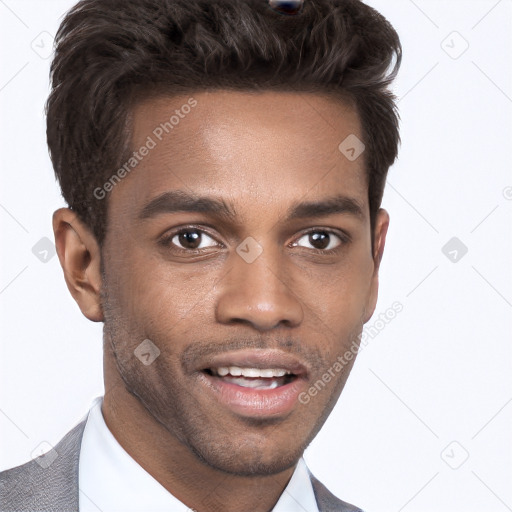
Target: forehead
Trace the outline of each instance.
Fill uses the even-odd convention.
[[[352,162],[339,150],[339,145],[350,135],[362,139],[360,123],[355,109],[340,100],[318,94],[298,92],[246,92],[219,90],[152,98],[141,102],[133,108],[131,143],[132,150],[138,151],[144,147],[150,148],[112,195],[113,202],[129,200],[132,205],[141,205],[156,196],[169,190],[178,189],[194,194],[229,198],[236,202],[251,200],[252,206],[270,207],[294,201],[303,196],[313,199],[337,193],[350,194],[366,205],[367,187],[364,166],[364,155]]]

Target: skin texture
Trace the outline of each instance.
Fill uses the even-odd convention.
[[[286,415],[255,418],[232,412],[199,383],[197,370],[203,354],[215,355],[239,349],[278,349],[298,357],[309,369],[305,390],[319,379],[350,346],[374,312],[378,290],[378,273],[390,217],[384,209],[378,211],[372,255],[369,211],[363,155],[351,163],[337,148],[350,133],[362,138],[357,114],[349,105],[315,93],[209,91],[180,96],[147,99],[133,108],[132,148],[140,148],[156,128],[192,97],[198,104],[177,124],[109,194],[108,232],[101,251],[91,231],[66,207],[54,213],[55,243],[68,287],[84,315],[92,321],[104,321],[105,397],[102,410],[107,425],[124,449],[172,494],[196,511],[271,510],[288,482],[300,456],[328,417],[349,375],[354,359],[305,405],[298,402]],[[224,200],[237,215],[231,221],[205,212],[163,212],[143,220],[138,216],[144,206],[160,194],[175,190]],[[340,193],[360,203],[362,216],[345,212],[287,220],[288,209],[297,202],[323,201]],[[161,354],[146,367],[133,352],[147,338],[159,348]],[[249,264],[235,250],[248,236],[257,241],[263,252]],[[175,231],[188,226],[202,230],[196,251]],[[325,246],[308,235],[329,232]]]

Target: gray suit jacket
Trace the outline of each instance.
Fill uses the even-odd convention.
[[[79,500],[78,477],[80,445],[86,421],[85,419],[68,432],[65,436],[54,448],[57,453],[56,459],[49,465],[44,455],[17,467],[0,472],[0,512],[77,512],[79,508]],[[338,499],[321,483],[311,474],[310,476],[320,512],[362,512],[360,509]]]

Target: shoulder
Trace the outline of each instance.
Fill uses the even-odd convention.
[[[310,477],[318,506],[319,512],[363,512],[361,509],[355,506],[341,500],[335,496],[317,479],[310,472]]]
[[[19,466],[0,472],[0,500],[2,512],[12,512],[24,510],[78,510],[78,469],[79,455],[82,436],[85,425],[85,419],[64,436],[60,442],[48,453]]]

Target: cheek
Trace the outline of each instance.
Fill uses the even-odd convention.
[[[316,266],[314,270],[301,268],[303,284],[307,299],[314,309],[326,319],[328,325],[338,326],[350,323],[350,319],[357,318],[365,306],[371,282],[373,265],[370,258],[360,250],[338,264],[332,265]]]
[[[179,322],[184,321],[191,316],[196,317],[204,312],[211,304],[216,284],[223,275],[220,264],[199,265],[166,261],[161,257],[149,256],[138,251],[133,251],[133,255],[127,262],[126,273],[121,286],[122,303],[129,318],[137,318],[147,324],[164,329],[169,329]]]
[[[358,337],[363,329],[369,289],[371,281],[371,266],[361,260],[352,264],[327,271],[323,274],[318,273],[314,282],[308,289],[309,301],[312,312],[310,316],[312,324],[316,331],[322,338],[326,357],[334,360],[339,354],[358,341]]]

